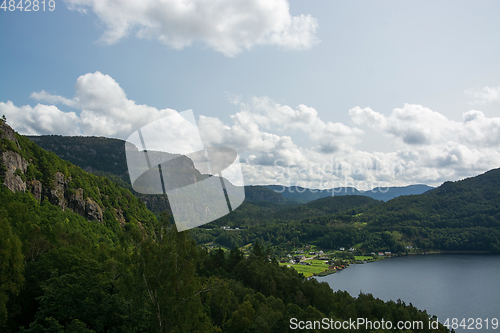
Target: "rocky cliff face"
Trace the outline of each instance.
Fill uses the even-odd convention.
[[[75,212],[91,221],[96,221],[103,222],[103,210],[95,201],[88,197],[84,199],[83,189],[70,190],[68,186],[70,179],[66,179],[62,173],[58,172],[54,175],[52,186],[45,188],[39,180],[33,180],[26,183],[26,175],[27,169],[31,161],[26,161],[21,155],[14,151],[5,149],[0,149],[0,176],[3,180],[3,185],[13,192],[24,191],[30,191],[39,203],[45,196],[52,204],[60,206],[64,210],[69,209]],[[10,141],[10,145],[14,144],[19,149],[20,147],[13,130],[6,124],[0,123],[0,139],[4,142]]]
[[[62,173],[58,172],[54,175],[53,188],[42,188],[40,192],[54,205],[58,205],[63,210],[69,209],[78,214],[85,217],[89,220],[103,222],[103,210],[96,202],[89,197],[84,198],[83,189],[79,188],[75,190],[70,189],[68,185],[71,179],[66,179]],[[34,196],[37,197],[41,184],[38,182],[40,186],[33,186],[29,188]]]
[[[3,184],[13,192],[26,190],[26,184],[25,179],[23,176],[27,169],[28,162],[15,152],[3,149],[0,149],[0,176],[4,179]],[[4,142],[14,143],[14,148],[19,148],[19,145],[15,136],[15,132],[10,127],[3,123],[0,123],[0,139]]]
[[[11,127],[4,123],[0,122],[0,138],[2,139],[4,138],[11,141],[16,143],[16,144],[19,149],[19,145],[16,138],[15,133],[15,132]]]
[[[1,153],[1,163],[4,167],[5,171],[3,175],[4,180],[4,184],[7,188],[13,192],[22,191],[26,191],[26,183],[23,176],[27,170],[28,162],[24,159],[18,154],[14,152],[10,151],[5,151]]]

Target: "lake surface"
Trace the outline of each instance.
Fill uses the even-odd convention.
[[[440,322],[444,323],[447,318],[467,318],[479,318],[486,319],[497,318],[500,322],[500,255],[464,255],[446,254],[444,255],[424,255],[390,258],[367,264],[358,264],[352,265],[346,269],[325,277],[318,277],[317,281],[327,281],[333,290],[346,290],[353,296],[357,296],[360,292],[369,293],[385,301],[401,299],[407,304],[411,303],[421,310],[426,310],[428,314],[437,316]],[[500,325],[496,330],[490,329],[473,330],[473,332],[500,332]],[[458,328],[456,332],[472,331]]]

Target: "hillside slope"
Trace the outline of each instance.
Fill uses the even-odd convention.
[[[0,167],[0,181],[12,192],[30,192],[39,204],[46,200],[52,204],[59,207],[63,210],[77,213],[90,221],[96,221],[114,227],[118,225],[122,227],[129,223],[142,228],[156,219],[147,209],[143,202],[134,197],[129,191],[121,188],[106,178],[96,176],[87,173],[80,168],[60,158],[51,152],[47,152],[25,137],[17,135],[10,127],[4,124],[0,124],[0,152],[1,156]]]
[[[290,251],[294,248],[313,244],[324,249],[355,248],[358,253],[369,253],[375,251],[409,252],[437,250],[442,251],[480,251],[500,253],[500,169],[495,169],[478,176],[457,182],[447,182],[438,188],[419,195],[400,196],[386,202],[376,201],[364,196],[339,196],[322,198],[312,202],[295,207],[285,207],[273,212],[266,208],[254,206],[251,215],[260,218],[251,220],[232,214],[225,217],[224,225],[236,226],[244,229],[237,232],[227,232],[222,230],[196,231],[195,236],[201,242],[213,239],[226,246],[243,245],[253,240],[260,240],[276,247],[282,251]]]
[[[376,225],[394,225],[417,224],[423,226],[435,228],[460,227],[491,227],[500,228],[500,169],[494,169],[480,175],[455,182],[446,182],[439,187],[424,194],[396,198],[365,213],[365,218],[374,220]]]
[[[307,218],[311,218],[325,216],[343,212],[348,215],[355,215],[372,207],[383,203],[379,201],[362,195],[350,195],[348,196],[331,196],[318,199],[296,207],[281,210],[273,214],[273,218],[284,220],[299,220]]]
[[[288,318],[321,318],[329,316],[344,320],[364,316],[380,320],[383,315],[421,320],[426,328],[431,317],[425,312],[399,302],[385,302],[365,294],[355,299],[345,292],[333,292],[328,284],[306,279],[294,270],[279,266],[275,260],[268,260],[267,250],[256,244],[248,259],[236,248],[226,255],[222,249],[208,253],[194,243],[188,232],[177,232],[164,214],[158,221],[128,190],[120,188],[108,179],[89,174],[52,153],[48,153],[0,122],[0,332],[48,332],[124,333],[171,332],[291,332]],[[441,325],[439,332],[448,332]]]

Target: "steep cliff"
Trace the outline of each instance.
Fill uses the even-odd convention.
[[[9,126],[2,122],[0,122],[0,153],[1,157],[0,162],[0,177],[3,181],[3,183],[7,188],[13,192],[22,191],[26,191],[26,179],[24,176],[27,170],[28,162],[18,154],[15,150],[19,150],[19,144],[16,138],[15,133]]]
[[[132,196],[129,191],[118,187],[107,179],[88,174],[81,169],[59,158],[55,154],[45,151],[25,137],[17,135],[13,129],[3,122],[0,122],[0,182],[13,193],[20,192],[30,192],[39,203],[46,200],[64,210],[72,211],[84,217],[90,221],[97,221],[103,223],[106,215],[108,219],[116,221],[122,226],[131,221],[141,226],[143,221],[151,219],[143,203]],[[140,211],[139,217],[135,214],[130,214],[130,210],[134,212]]]

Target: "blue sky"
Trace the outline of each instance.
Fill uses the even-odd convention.
[[[229,146],[236,149],[242,158],[245,181],[252,184],[285,183],[313,187],[353,185],[363,190],[375,186],[423,183],[433,185],[474,175],[500,166],[500,1],[238,1],[169,1],[113,1],[69,0],[56,2],[55,10],[42,12],[0,11],[0,111],[14,128],[24,134],[98,135],[123,138],[139,127],[171,112],[192,109],[197,116],[201,135],[207,145]]]

